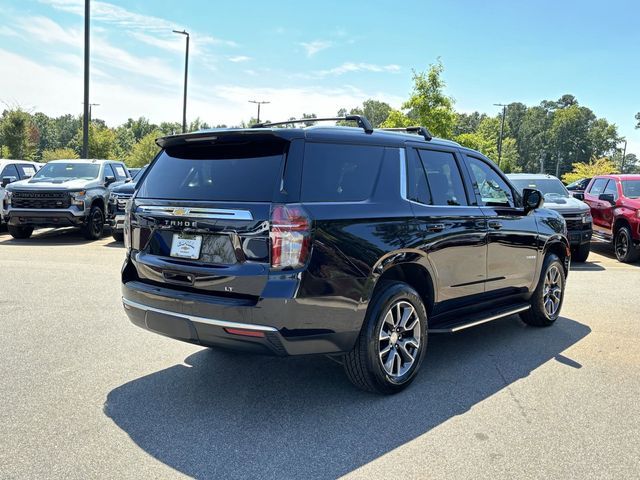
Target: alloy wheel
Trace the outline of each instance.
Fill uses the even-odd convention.
[[[549,318],[553,318],[559,310],[562,297],[562,277],[557,265],[552,265],[546,272],[544,283],[543,300],[545,312]]]
[[[411,303],[401,300],[393,304],[386,313],[379,332],[379,358],[385,372],[395,378],[400,377],[409,371],[418,356],[420,346],[421,330],[420,319],[416,310]]]
[[[615,250],[617,258],[621,259],[625,258],[628,252],[629,246],[629,240],[626,234],[624,229],[621,229],[616,238],[615,246]]]

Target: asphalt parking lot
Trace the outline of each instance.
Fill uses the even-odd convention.
[[[355,391],[338,365],[325,357],[280,359],[211,351],[157,336],[130,325],[120,303],[119,271],[124,252],[110,237],[87,243],[75,229],[37,231],[32,239],[15,242],[5,231],[0,234],[0,478],[230,478],[454,478],[640,478],[640,316],[638,304],[640,265],[620,265],[605,247],[597,244],[587,263],[572,267],[561,319],[550,329],[527,328],[513,316],[450,336],[432,336],[422,372],[409,390],[390,398]]]

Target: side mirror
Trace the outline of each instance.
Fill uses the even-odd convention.
[[[115,176],[111,175],[107,175],[106,177],[105,175],[105,185],[107,186],[113,184],[116,180]]]
[[[584,200],[584,193],[582,192],[572,192],[574,191],[570,192],[573,197],[579,200]]]
[[[543,205],[544,199],[542,193],[538,190],[526,188],[523,191],[523,201],[525,213],[539,208]]]
[[[2,178],[2,182],[1,184],[3,188],[7,186],[7,185],[16,181],[17,181],[17,178],[14,176],[6,176]]]
[[[608,202],[612,205],[615,205],[615,201],[614,196],[613,194],[601,193],[598,198],[599,200]]]

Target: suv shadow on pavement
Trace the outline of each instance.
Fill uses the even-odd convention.
[[[563,368],[581,368],[580,364],[561,353],[591,333],[589,327],[571,319],[559,318],[552,329],[531,328],[511,317],[448,336],[431,336],[425,361],[428,365],[409,389],[392,396],[379,396],[354,389],[343,374],[341,366],[326,357],[302,357],[274,358],[211,350],[202,350],[188,357],[185,363],[139,378],[114,389],[108,395],[103,411],[145,452],[178,471],[195,478],[331,478],[346,474],[429,431],[449,419],[466,411],[551,360],[560,362]]]
[[[27,239],[16,239],[12,237],[5,231],[0,231],[0,245],[12,246],[21,245],[48,245],[53,246],[70,245],[68,246],[78,245],[95,244],[96,240],[88,240],[83,237],[81,232],[78,228],[72,227],[59,228],[42,230],[35,230],[31,238]],[[114,247],[123,248],[123,243],[112,241],[103,246],[110,247]],[[109,239],[106,233],[101,239]]]

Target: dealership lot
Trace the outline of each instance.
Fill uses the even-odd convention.
[[[325,357],[281,359],[211,351],[154,335],[130,325],[121,307],[119,275],[124,249],[109,237],[87,243],[75,229],[37,231],[32,239],[16,242],[5,232],[0,233],[0,342],[0,478],[138,478],[142,476],[214,478],[332,478],[343,475],[361,478],[376,476],[423,478],[636,478],[640,469],[640,341],[637,293],[640,289],[640,265],[619,264],[605,246],[595,244],[589,262],[572,267],[561,320],[550,329],[532,329],[511,317],[451,336],[432,336],[423,370],[411,388],[393,397],[383,397],[359,392],[347,381],[340,366]]]

